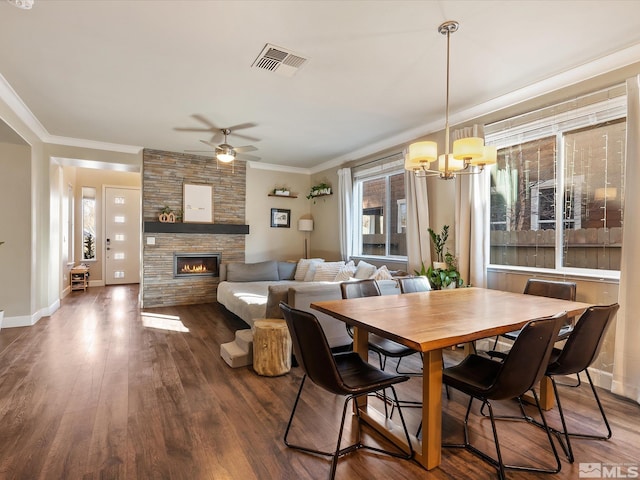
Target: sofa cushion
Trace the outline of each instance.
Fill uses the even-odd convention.
[[[279,281],[278,265],[276,261],[264,261],[266,262],[250,263],[233,262],[227,264],[226,280],[232,282],[272,281]]]
[[[294,280],[299,281],[304,281],[307,273],[310,267],[312,262],[324,261],[324,259],[318,258],[314,258],[312,259],[301,259],[298,261],[294,277]]]
[[[278,268],[279,280],[294,280],[295,273],[297,264],[297,262],[290,262],[278,261]]]

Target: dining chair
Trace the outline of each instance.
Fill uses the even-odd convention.
[[[547,280],[543,279],[529,278],[526,284],[523,293],[525,294],[566,300],[575,301],[577,287],[575,282]],[[496,337],[492,348],[485,353],[493,358],[505,359],[506,352],[496,350],[497,344],[500,336],[505,338],[513,342],[518,336],[521,330],[515,330]],[[573,326],[569,318],[565,325],[561,326],[557,341],[566,339],[571,333]],[[580,378],[578,375],[578,382],[576,386],[580,386]]]
[[[304,373],[284,436],[284,443],[289,447],[309,453],[332,457],[330,479],[335,478],[337,463],[340,457],[357,449],[364,448],[396,457],[408,459],[413,456],[413,449],[401,408],[398,409],[407,444],[406,448],[390,440],[398,452],[383,449],[361,443],[361,420],[358,409],[355,409],[358,430],[356,443],[345,447],[341,447],[343,431],[349,402],[372,393],[389,388],[392,392],[397,404],[397,397],[394,385],[407,381],[409,377],[386,372],[366,362],[356,352],[332,353],[320,324],[312,313],[294,309],[282,301],[280,306],[290,333],[294,352]],[[290,443],[288,438],[301,395],[307,378],[319,387],[330,393],[345,397],[336,449],[332,452],[322,451],[314,448]]]
[[[604,339],[605,333],[619,309],[619,304],[615,303],[607,306],[593,306],[587,309],[577,322],[572,332],[562,349],[554,348],[551,353],[550,359],[544,375],[551,379],[563,431],[552,430],[557,436],[570,463],[574,463],[574,457],[570,441],[570,437],[604,440],[611,438],[612,432],[603,407],[589,373],[588,368],[597,358]],[[576,374],[585,372],[591,388],[607,432],[606,436],[572,432],[568,431],[555,377],[565,375]]]
[[[383,371],[386,366],[386,361],[389,357],[398,359],[396,366],[396,372],[400,374],[409,375],[421,375],[421,373],[401,372],[399,370],[400,363],[403,358],[420,352],[383,337],[370,333],[368,339],[368,347],[372,351],[378,354],[380,367]],[[372,279],[363,279],[365,280],[342,282],[340,285],[342,297],[344,299],[358,298],[381,295],[379,287],[376,281]],[[347,325],[347,331],[353,339],[353,331],[351,326]]]
[[[423,276],[415,276],[413,277],[403,277],[398,279],[398,283],[400,288],[401,293],[413,293],[431,291],[432,289],[428,279]]]
[[[506,469],[547,473],[558,473],[561,468],[560,459],[534,387],[545,373],[554,344],[561,326],[566,321],[567,315],[563,312],[550,317],[536,319],[528,322],[521,331],[503,362],[497,362],[489,358],[475,354],[469,354],[460,364],[443,369],[443,383],[470,396],[464,420],[464,444],[443,444],[444,447],[465,448],[497,468],[500,480],[506,479]],[[492,402],[520,397],[531,391],[556,462],[555,468],[547,468],[505,464],[502,457]],[[474,398],[479,400],[488,407],[497,458],[492,457],[469,442],[468,422]]]

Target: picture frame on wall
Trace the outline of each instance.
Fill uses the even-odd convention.
[[[199,184],[183,184],[183,223],[213,223],[213,201],[212,186]]]
[[[271,221],[270,226],[274,228],[290,228],[290,224],[291,210],[289,209],[271,208]]]

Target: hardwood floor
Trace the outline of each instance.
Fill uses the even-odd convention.
[[[219,344],[233,340],[235,330],[247,326],[217,304],[151,309],[141,312],[137,305],[138,286],[92,288],[68,296],[54,315],[29,328],[4,329],[0,333],[0,479],[309,479],[328,478],[329,460],[287,449],[281,441],[302,374],[297,367],[285,376],[270,378],[257,376],[250,367],[230,369],[219,356]],[[573,443],[576,463],[571,465],[562,457],[562,471],[554,476],[507,472],[509,479],[541,478],[578,479],[579,462],[639,465],[640,406],[601,390],[601,396],[615,435],[607,442],[576,439]],[[360,450],[341,459],[336,477],[344,479],[449,479],[454,478],[497,479],[494,468],[463,450],[444,449],[442,466],[428,473],[415,463]],[[332,449],[336,438],[342,399],[334,397],[307,383],[291,440],[314,442],[317,447]],[[550,462],[542,430],[515,422],[501,422],[498,428],[508,461],[526,458]],[[561,393],[572,424],[589,429],[599,426],[598,416],[587,385],[577,389],[564,387]],[[443,398],[443,426],[445,441],[460,441],[466,398],[454,390],[450,399]],[[491,430],[487,420],[472,414],[472,440],[482,443]],[[419,376],[399,386],[399,395],[405,399],[419,399],[421,384]],[[419,422],[417,409],[404,409],[411,429],[415,432]],[[445,364],[461,359],[462,351],[446,352]],[[515,412],[515,402],[501,402],[499,412]],[[365,427],[365,440],[385,442]],[[420,368],[417,359],[403,362],[403,367]],[[549,422],[557,424],[556,411],[549,411]]]

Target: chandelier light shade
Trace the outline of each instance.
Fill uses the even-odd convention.
[[[459,29],[459,23],[455,21],[446,21],[439,26],[438,31],[447,37],[446,93],[445,122],[445,154],[438,155],[436,142],[426,141],[415,142],[409,145],[408,153],[405,160],[405,169],[413,172],[418,176],[427,176],[438,175],[444,179],[453,179],[457,173],[480,173],[486,165],[496,163],[497,155],[495,147],[485,146],[482,138],[476,137],[462,138],[453,142],[453,153],[450,152],[449,109],[450,45],[450,35]],[[430,163],[438,160],[437,170],[429,169]]]

